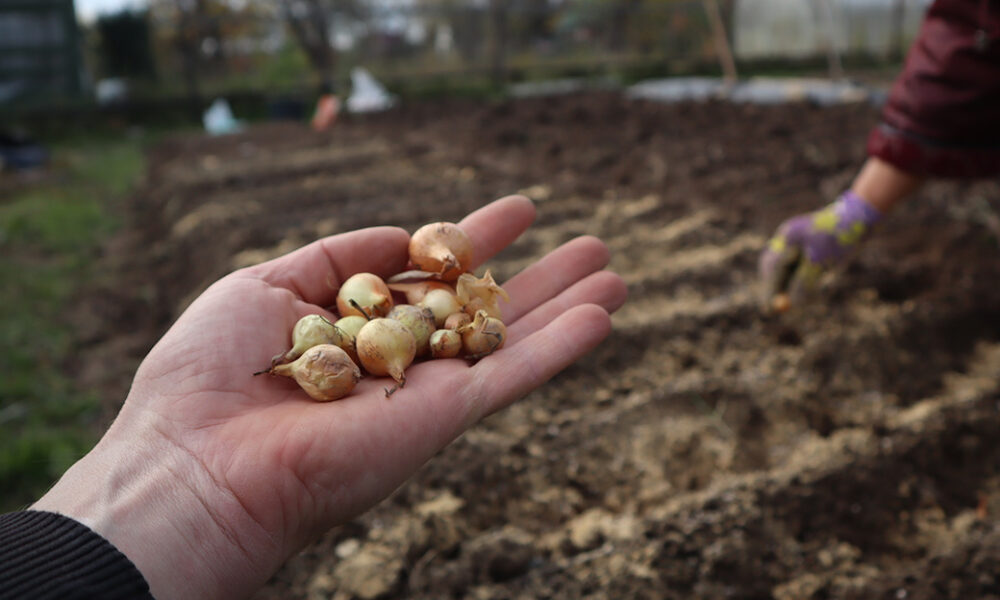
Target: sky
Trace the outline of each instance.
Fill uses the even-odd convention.
[[[142,6],[146,4],[145,0],[75,0],[76,11],[80,19],[84,21],[89,21],[95,18],[98,14],[111,12],[115,12],[123,8],[130,7]]]

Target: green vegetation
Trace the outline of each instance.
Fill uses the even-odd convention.
[[[99,245],[119,225],[115,208],[145,166],[138,138],[57,142],[53,147],[52,165],[43,180],[0,195],[0,282],[0,443],[0,511],[18,508],[38,495],[96,442],[101,400],[91,391],[81,389],[64,372],[73,359],[73,327],[68,310],[85,281],[95,276],[95,261]]]

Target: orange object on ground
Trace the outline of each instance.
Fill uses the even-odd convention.
[[[340,106],[340,102],[337,96],[332,94],[324,94],[319,100],[312,121],[312,126],[315,131],[324,131],[330,128],[335,122],[339,113]]]

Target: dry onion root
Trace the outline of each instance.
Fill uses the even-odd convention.
[[[336,306],[340,318],[333,322],[319,314],[303,317],[292,330],[292,345],[289,350],[274,357],[270,368],[255,374],[267,373],[292,377],[314,399],[322,401],[336,400],[351,392],[364,371],[371,375],[392,377],[397,385],[385,390],[386,397],[405,386],[407,368],[418,358],[432,359],[462,357],[474,362],[502,348],[506,340],[506,328],[501,319],[499,300],[510,301],[509,296],[496,282],[488,269],[481,279],[468,271],[472,267],[473,249],[469,236],[454,223],[440,222],[426,225],[414,232],[409,245],[409,269],[384,280],[373,273],[358,273],[344,281],[337,293]]]

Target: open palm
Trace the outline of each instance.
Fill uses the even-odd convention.
[[[406,386],[387,399],[388,378],[365,377],[348,397],[332,403],[315,403],[292,380],[251,376],[289,345],[289,333],[297,319],[312,312],[334,317],[322,307],[332,306],[339,284],[355,272],[372,272],[386,277],[406,268],[408,233],[398,228],[380,227],[329,237],[275,260],[231,274],[212,285],[186,311],[149,354],[137,373],[125,407],[101,445],[111,447],[113,440],[145,440],[170,460],[170,476],[182,480],[181,504],[190,503],[203,517],[171,524],[171,529],[206,538],[193,552],[224,555],[210,581],[178,588],[157,582],[156,568],[131,555],[155,591],[244,595],[262,584],[288,557],[319,534],[369,508],[403,483],[419,466],[475,422],[529,392],[598,344],[610,331],[609,315],[625,300],[625,286],[618,276],[605,270],[608,253],[601,241],[586,236],[569,242],[503,284],[513,300],[502,308],[509,335],[505,348],[473,364],[460,359],[423,361],[408,368]],[[479,266],[522,234],[535,216],[531,202],[521,196],[498,200],[459,222],[473,240]]]

